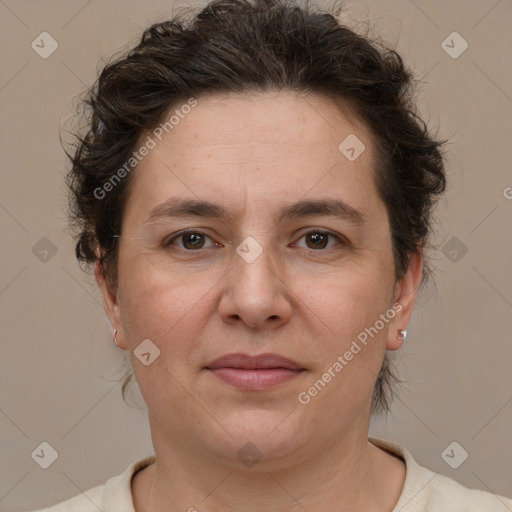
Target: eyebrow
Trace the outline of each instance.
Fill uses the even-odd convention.
[[[289,219],[294,219],[311,216],[332,216],[358,226],[364,224],[367,220],[365,214],[340,199],[320,199],[318,200],[303,200],[283,206],[278,213],[277,218],[278,222]],[[175,198],[170,198],[152,209],[144,223],[149,223],[161,218],[187,218],[191,217],[210,218],[216,218],[227,221],[233,221],[235,216],[222,206],[203,200],[195,200]]]

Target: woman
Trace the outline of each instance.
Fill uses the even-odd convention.
[[[93,266],[117,347],[130,353],[134,375],[147,405],[155,455],[136,462],[101,486],[46,510],[57,511],[298,511],[350,510],[370,512],[511,511],[511,499],[472,489],[418,465],[406,448],[368,436],[370,415],[388,409],[393,379],[387,354],[402,347],[418,291],[430,273],[422,253],[428,239],[432,207],[446,186],[441,141],[434,140],[414,110],[411,75],[396,52],[382,48],[338,23],[335,17],[279,0],[216,0],[189,21],[176,19],[147,28],[140,44],[125,57],[105,67],[89,99],[92,114],[89,130],[71,157],[72,220],[77,228],[77,258]]]

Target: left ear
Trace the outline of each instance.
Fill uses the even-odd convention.
[[[410,255],[409,266],[403,278],[396,284],[393,304],[399,303],[401,307],[400,310],[395,304],[394,308],[396,312],[395,317],[389,322],[388,337],[386,345],[386,350],[397,350],[402,347],[404,340],[398,338],[398,331],[407,329],[412,313],[415,301],[420,287],[423,271],[423,258],[422,253]]]

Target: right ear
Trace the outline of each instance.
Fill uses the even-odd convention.
[[[123,328],[119,302],[117,297],[117,293],[112,288],[105,274],[102,258],[102,251],[98,246],[95,251],[96,257],[94,272],[96,281],[102,293],[104,306],[105,311],[113,329],[117,330],[116,338],[118,346],[123,349],[126,349],[124,332]]]

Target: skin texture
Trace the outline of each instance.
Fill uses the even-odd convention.
[[[201,96],[197,104],[138,165],[124,216],[120,242],[118,290],[114,292],[108,285],[99,262],[94,270],[119,347],[130,351],[136,379],[146,403],[157,462],[138,473],[132,482],[135,510],[156,512],[180,510],[217,511],[391,511],[399,498],[405,478],[404,462],[367,442],[372,390],[386,350],[399,350],[398,330],[407,328],[421,280],[422,255],[412,257],[408,272],[400,282],[395,282],[390,229],[386,210],[374,184],[374,147],[368,130],[337,110],[331,101],[319,95],[304,96],[289,91]],[[224,382],[203,367],[217,357],[237,351],[249,354],[276,353],[296,361],[306,370],[292,380],[266,390],[241,390]],[[298,394],[311,387],[364,330],[372,325],[397,302],[403,307],[306,406],[298,402]],[[364,214],[366,220],[360,226],[332,216],[316,215],[279,221],[276,213],[286,204],[303,200],[341,199]],[[170,198],[207,200],[222,206],[234,214],[231,220],[195,217],[163,219],[144,225],[150,210]],[[355,161],[349,161],[337,148],[349,134],[355,134],[367,147]],[[150,366],[144,366],[133,353],[144,339],[150,339],[161,353]],[[234,250],[250,235],[264,251],[250,264]],[[248,441],[257,447],[260,459],[251,468],[236,456]],[[206,235],[203,239],[177,238],[169,248],[162,244],[179,230],[192,228]],[[313,234],[327,231],[336,235],[326,240]]]

